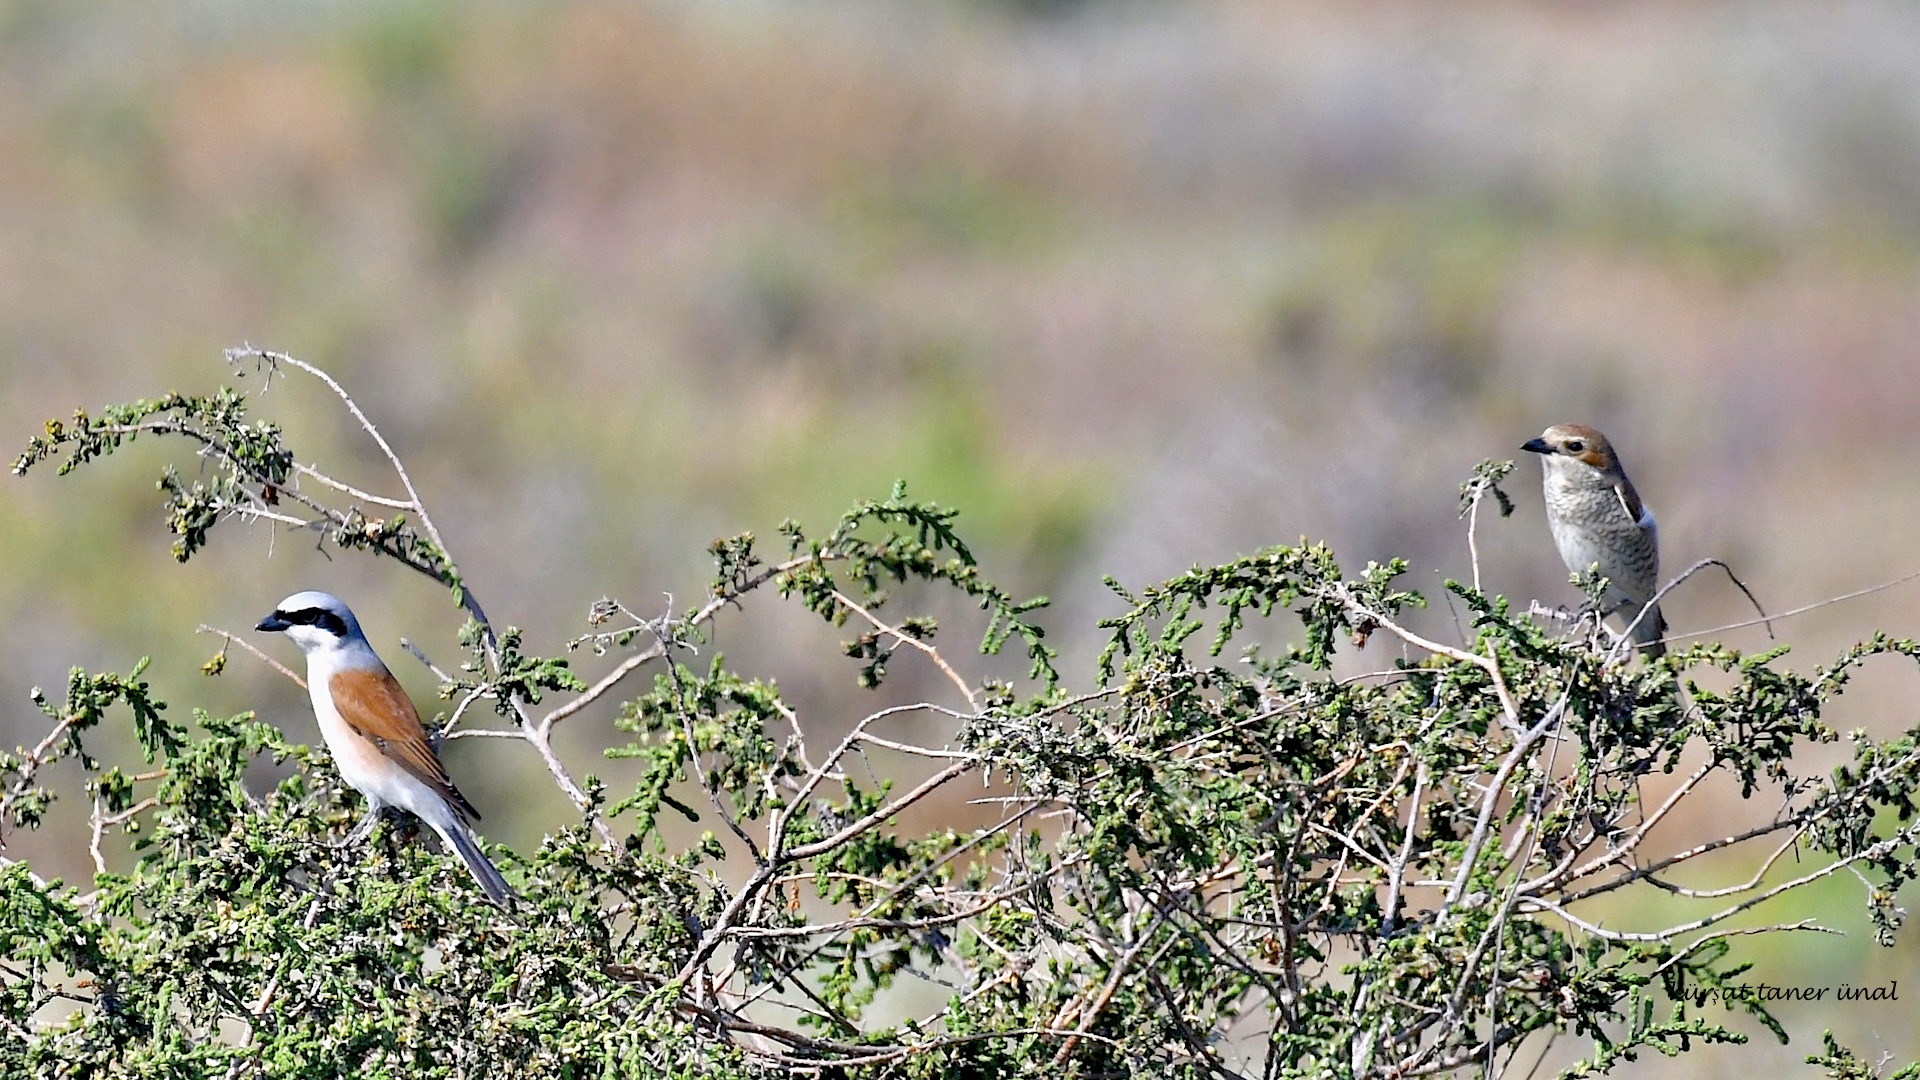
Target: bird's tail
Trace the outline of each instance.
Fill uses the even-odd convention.
[[[450,827],[436,827],[442,838],[467,867],[477,883],[493,903],[506,909],[517,896],[501,874],[488,858],[473,835],[462,826],[456,824]]]
[[[1629,634],[1647,659],[1659,659],[1667,650],[1661,640],[1667,633],[1668,627],[1658,605],[1647,607],[1638,617]]]

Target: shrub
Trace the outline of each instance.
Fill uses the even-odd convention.
[[[389,559],[445,585],[466,622],[467,660],[442,688],[457,705],[437,739],[498,732],[520,739],[578,811],[532,852],[498,854],[525,900],[507,913],[483,903],[454,862],[409,843],[337,847],[356,800],[318,757],[250,714],[175,722],[135,668],[126,675],[74,673],[42,742],[0,759],[0,825],[34,829],[58,791],[48,766],[71,761],[84,775],[98,875],[86,888],[42,879],[21,861],[0,868],[0,926],[7,938],[0,1068],[6,1075],[748,1077],[808,1071],[837,1076],[1425,1076],[1498,1066],[1537,1032],[1586,1038],[1592,1054],[1568,1075],[1598,1074],[1637,1055],[1745,1039],[1726,1023],[1741,1014],[1788,1034],[1742,982],[1741,938],[1822,930],[1810,921],[1754,924],[1785,894],[1843,872],[1859,875],[1879,938],[1890,943],[1902,917],[1893,897],[1914,876],[1916,733],[1883,743],[1852,735],[1852,762],[1824,776],[1795,770],[1796,750],[1841,737],[1821,716],[1858,667],[1879,657],[1920,657],[1920,645],[1876,635],[1809,674],[1707,642],[1638,661],[1593,618],[1556,628],[1464,583],[1444,585],[1471,624],[1457,646],[1409,630],[1400,561],[1346,573],[1324,545],[1279,546],[1134,591],[1109,580],[1123,604],[1093,672],[1062,673],[1034,611],[984,577],[948,509],[894,492],[856,506],[823,534],[787,522],[771,554],[749,533],[714,543],[711,593],[693,609],[651,620],[610,599],[570,648],[617,658],[592,684],[488,619],[394,451],[334,379],[295,358],[246,349],[231,362],[320,379],[382,451],[404,496],[373,497],[305,466],[237,391],[161,397],[49,423],[15,464],[16,474],[55,460],[64,474],[143,436],[183,440],[208,466],[191,482],[169,469],[160,482],[181,561],[234,518],[314,530],[326,546]],[[944,697],[803,726],[772,682],[696,652],[720,619],[751,618],[769,592],[847,630],[853,678],[877,688],[904,656],[935,665]],[[1024,653],[1027,677],[1014,683],[969,677],[930,617],[893,612],[931,589],[962,594],[988,617],[982,651]],[[556,754],[553,732],[591,704],[619,699],[632,787],[608,788]],[[1718,776],[1731,777],[1751,811],[1710,842],[1655,858],[1647,841]],[[992,778],[991,825],[913,832],[898,823],[909,806],[978,792]],[[1601,915],[1639,892],[1713,900],[1707,914],[1627,931]],[[1757,874],[1716,889],[1677,885],[1682,867],[1732,847],[1769,852]],[[1386,671],[1339,677],[1335,645],[1385,636],[1402,652]],[[874,1004],[908,977],[942,989],[939,1009],[895,1023]],[[130,722],[145,761],[110,765],[85,748],[95,728]],[[906,742],[890,726],[911,713],[948,718],[946,745]],[[1463,515],[1474,519],[1508,468],[1488,462],[1463,489]],[[1849,1078],[1871,1071],[1830,1038],[1812,1062]],[[293,767],[270,791],[250,790],[243,772],[263,756]],[[130,875],[106,872],[107,843],[139,853]],[[684,818],[707,829],[690,845],[664,826]],[[872,752],[900,765],[894,777],[855,765]],[[1653,772],[1678,775],[1656,802],[1642,788]]]

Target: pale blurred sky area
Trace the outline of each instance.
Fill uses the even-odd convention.
[[[1089,683],[1108,573],[1131,586],[1273,543],[1327,539],[1350,569],[1400,555],[1425,594],[1469,572],[1457,485],[1554,421],[1583,421],[1608,432],[1661,525],[1667,569],[1725,558],[1770,610],[1781,611],[1913,573],[1920,469],[1920,6],[1905,2],[1203,2],[1199,0],[193,3],[0,2],[0,432],[18,450],[50,416],[229,380],[221,349],[249,341],[334,372],[402,454],[490,613],[557,653],[604,594],[650,611],[701,598],[712,539],[796,518],[822,530],[856,498],[909,490],[955,507],[989,577],[1056,601],[1043,616],[1074,681]],[[189,565],[173,563],[154,481],[167,460],[193,474],[185,447],[144,444],[65,480],[44,469],[0,486],[0,743],[33,742],[45,728],[26,690],[62,687],[70,665],[125,670],[144,654],[174,711],[257,709],[302,739],[315,737],[298,691],[246,656],[207,680],[205,623],[242,631],[297,587],[344,595],[429,714],[435,680],[397,649],[402,635],[451,664],[460,618],[439,587],[386,563],[316,552],[310,536],[234,526]],[[782,686],[816,729],[834,733],[867,710],[833,629],[765,601],[722,621],[716,648]],[[1904,1004],[1780,1012],[1798,1038],[1642,1062],[1617,1075],[1733,1076],[1797,1065],[1829,1025],[1861,1051],[1920,1057]],[[1874,947],[1857,882],[1839,883],[1806,904],[1850,935],[1767,947],[1756,979],[1920,983],[1916,934]],[[1517,513],[1480,523],[1482,584],[1523,604],[1577,602],[1545,531],[1534,461],[1508,482]],[[450,766],[505,842],[530,844],[567,815],[524,754],[478,739],[449,748]],[[389,491],[377,454],[323,391],[289,380],[257,402],[307,460]],[[1873,631],[1920,634],[1920,582],[1822,608],[1776,627],[1806,669]],[[1835,719],[1884,737],[1915,724],[1915,672],[1885,665],[1862,677]],[[1724,579],[1700,578],[1665,604],[1676,632],[1707,630],[1750,614]],[[618,787],[611,704],[574,723],[565,752]],[[70,881],[89,871],[70,815],[19,848]],[[946,639],[975,672],[1010,669],[972,656],[973,612],[945,602]],[[1376,670],[1395,655],[1380,641],[1341,662]],[[1730,792],[1702,801],[1703,814],[1757,813]],[[1453,613],[1438,599],[1420,625],[1453,634]],[[1765,632],[1745,628],[1726,641],[1760,650]]]

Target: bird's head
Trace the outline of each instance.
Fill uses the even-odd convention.
[[[1610,444],[1604,435],[1593,428],[1576,424],[1560,424],[1549,427],[1539,436],[1522,445],[1521,449],[1543,455],[1548,468],[1570,468],[1577,463],[1610,475],[1619,474],[1618,461]]]
[[[283,633],[307,654],[333,648],[344,642],[364,639],[354,614],[342,601],[326,592],[306,591],[294,594],[281,601],[274,611],[256,625],[256,630]]]

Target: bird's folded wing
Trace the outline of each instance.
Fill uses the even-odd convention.
[[[1643,504],[1632,484],[1622,476],[1614,485],[1616,494],[1629,519],[1640,523],[1644,513]]]
[[[385,756],[446,799],[468,820],[478,819],[478,813],[456,788],[428,742],[416,709],[398,681],[388,671],[347,670],[334,673],[328,685],[335,707],[343,721],[355,732],[373,742]]]

